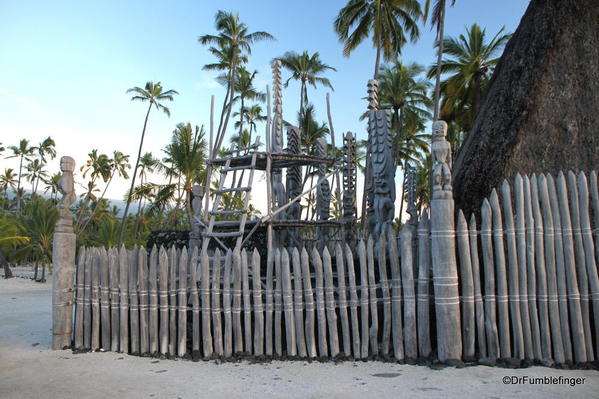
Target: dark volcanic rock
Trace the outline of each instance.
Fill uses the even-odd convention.
[[[454,167],[454,193],[457,206],[467,213],[478,212],[483,199],[505,178],[511,178],[515,173],[552,172],[569,169],[591,171],[599,166],[599,139],[597,131],[599,124],[599,12],[599,0],[532,0],[516,31],[506,47],[503,56],[496,69],[485,98],[471,130],[458,155]]]

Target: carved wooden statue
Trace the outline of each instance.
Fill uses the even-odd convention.
[[[273,82],[274,113],[272,127],[272,152],[279,153],[283,151],[283,128],[282,105],[281,67],[281,60],[274,60],[272,64]],[[284,205],[287,199],[285,187],[282,181],[282,171],[279,169],[273,169],[271,174],[272,178],[272,184],[274,207],[278,208]],[[279,219],[285,216],[282,212],[274,218]]]
[[[451,152],[451,144],[446,140],[447,128],[447,124],[443,121],[436,121],[433,125],[433,134],[431,150],[432,157],[433,185],[432,199],[452,199],[451,169],[452,165]]]
[[[197,220],[202,220],[202,201],[204,193],[204,188],[197,184],[192,185],[192,193],[191,208],[193,217],[191,222],[190,243],[190,247],[197,246],[199,245],[200,231],[200,226]]]
[[[343,219],[346,224],[345,227],[346,240],[349,244],[355,241],[356,228],[355,223],[357,210],[356,203],[356,148],[355,137],[351,132],[347,132],[344,138],[343,178]]]
[[[76,197],[74,190],[74,182],[73,173],[75,166],[75,162],[73,158],[68,156],[63,156],[60,162],[60,166],[62,173],[61,177],[58,183],[58,191],[63,195],[57,206],[59,218],[55,226],[55,232],[73,233],[72,218],[70,207],[75,201]]]
[[[418,208],[416,203],[417,201],[417,169],[407,162],[405,170],[406,177],[407,205],[407,212],[410,216],[408,223],[415,225],[418,223]]]
[[[393,151],[391,128],[391,120],[389,111],[385,110],[369,110],[369,117],[370,157],[372,172],[373,196],[372,204],[374,215],[374,224],[373,228],[370,232],[377,237],[384,232],[390,227],[394,217],[396,192],[395,187],[395,174],[396,168]]]
[[[302,170],[301,166],[292,166],[287,169],[286,178],[287,200],[290,201],[301,194],[302,184]],[[301,150],[300,143],[301,138],[299,128],[292,126],[287,129],[287,152],[291,154],[299,154]],[[296,201],[287,208],[286,213],[286,220],[300,220],[301,208],[299,201]],[[289,245],[297,245],[299,237],[297,228],[291,228],[288,230],[289,236]]]
[[[319,220],[328,220],[330,217],[330,212],[331,190],[328,179],[323,179],[326,175],[326,166],[322,163],[318,165],[318,179],[321,180],[317,187],[316,213]],[[327,156],[327,152],[328,144],[324,138],[317,139],[317,149],[316,147],[317,156],[323,158]],[[318,229],[318,241],[321,248],[325,245],[328,239],[328,228],[322,227]]]

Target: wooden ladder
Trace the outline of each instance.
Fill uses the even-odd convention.
[[[220,172],[220,178],[218,188],[215,192],[216,196],[212,208],[209,212],[209,221],[206,229],[203,233],[202,251],[207,250],[211,238],[219,238],[236,237],[236,244],[235,248],[241,247],[242,240],[249,211],[249,200],[251,188],[253,182],[254,172],[256,168],[257,150],[260,144],[260,137],[258,136],[254,145],[246,148],[231,149],[224,166]],[[242,209],[220,210],[218,209],[221,203],[223,194],[228,193],[239,193],[244,191],[246,194],[244,198]],[[230,188],[224,188],[225,183],[228,173],[249,168],[248,185],[246,186],[235,187],[236,182],[232,180]],[[237,215],[241,215],[239,222],[239,227],[237,231],[215,231],[215,227],[219,228],[219,225],[231,225],[230,221],[216,222],[216,217],[220,215]],[[235,152],[238,157],[240,152],[247,149],[253,149],[251,160],[250,164],[231,167],[231,162],[234,158]]]

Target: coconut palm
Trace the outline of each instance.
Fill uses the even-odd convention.
[[[261,122],[266,121],[267,117],[262,114],[262,108],[259,104],[255,104],[249,107],[244,107],[243,113],[245,120],[245,122],[249,128],[249,138],[248,142],[252,143],[252,133],[257,131],[256,122]],[[235,122],[235,128],[239,128],[243,125],[239,122]],[[238,112],[233,115],[238,117]]]
[[[238,94],[234,101],[239,98],[240,102],[240,111],[233,114],[234,117],[239,115],[239,121],[235,123],[235,127],[239,129],[240,135],[243,131],[243,125],[245,117],[245,113],[246,109],[245,104],[245,100],[257,100],[262,102],[266,100],[266,94],[257,90],[253,85],[253,84],[257,71],[251,73],[243,67],[239,67],[237,70],[237,75],[235,83],[235,90]]]
[[[26,166],[26,172],[23,176],[31,183],[32,189],[32,196],[35,196],[37,192],[39,181],[41,179],[45,179],[49,177],[48,173],[43,169],[44,165],[40,159],[37,158],[32,160]]]
[[[23,212],[20,221],[24,229],[25,235],[31,238],[29,242],[20,250],[28,254],[29,258],[43,265],[41,281],[44,281],[45,271],[46,265],[52,263],[52,246],[54,229],[58,216],[58,212],[54,203],[41,197],[34,197],[28,206],[27,212]]]
[[[442,60],[443,48],[443,41],[441,40],[444,36],[444,29],[446,6],[447,0],[435,0],[431,20],[431,25],[436,28],[436,38],[438,51],[437,52],[437,64],[440,64]],[[435,78],[434,107],[433,120],[437,120],[439,117],[440,89],[441,70],[437,70]],[[430,8],[431,0],[425,0],[424,11],[424,18],[425,23],[428,18]],[[456,0],[451,0],[450,6],[455,5]]]
[[[415,42],[419,36],[418,20],[422,17],[420,3],[416,0],[349,0],[345,6],[339,12],[334,22],[334,28],[344,46],[343,54],[347,57],[366,39],[371,35],[373,44],[377,51],[374,68],[374,79],[378,78],[381,53],[385,61],[390,62],[396,59],[401,49],[408,41]]]
[[[159,102],[164,101],[173,101],[174,97],[178,92],[174,90],[168,90],[164,91],[161,82],[154,83],[150,81],[148,81],[143,89],[139,87],[134,87],[127,90],[127,93],[136,93],[130,100],[135,101],[149,102],[148,110],[147,110],[141,135],[137,158],[129,191],[132,192],[135,185],[136,178],[142,151],[149,114],[154,104],[156,109],[162,110],[166,115],[170,117],[170,109]],[[124,235],[125,223],[129,210],[131,198],[127,197],[126,205],[121,224],[121,227],[119,243],[122,243]]]
[[[59,191],[58,186],[59,188],[59,182],[62,175],[59,171],[48,178],[44,180],[43,180],[46,186],[44,188],[44,193],[46,193],[50,192],[51,196],[52,199],[56,199],[57,196]]]
[[[428,77],[431,78],[438,72],[449,75],[440,85],[440,89],[443,96],[439,117],[450,121],[455,119],[464,131],[469,130],[482,100],[483,95],[489,80],[500,57],[500,53],[511,36],[510,34],[503,34],[504,27],[488,42],[487,39],[486,30],[480,28],[476,23],[467,29],[466,35],[462,34],[457,38],[445,38],[442,42],[444,54],[449,57],[442,60],[439,68],[437,63],[431,66],[428,71]]]
[[[95,192],[99,191],[96,184],[97,180],[100,178],[105,182],[107,182],[111,174],[111,167],[109,157],[105,154],[98,154],[97,148],[88,153],[88,159],[85,165],[81,166],[80,171],[83,172],[82,176],[85,180],[88,174],[90,179],[86,187],[85,185],[86,192],[81,195],[83,199],[80,204],[75,228],[77,232],[82,225],[84,215],[91,200],[96,200]]]
[[[5,168],[4,173],[0,175],[0,189],[5,193],[3,194],[7,195],[8,189],[15,190],[15,187],[17,183],[16,174],[15,174],[13,169],[11,168]]]
[[[251,54],[251,45],[256,42],[263,40],[274,40],[273,36],[266,32],[260,31],[249,33],[246,24],[241,22],[238,15],[220,10],[215,14],[215,27],[219,31],[218,35],[203,35],[197,40],[203,45],[212,45],[209,50],[213,54],[219,59],[219,63],[215,64],[210,64],[204,67],[206,69],[212,68],[222,70],[226,70],[228,77],[228,88],[217,132],[214,149],[210,151],[216,151],[222,143],[232,108],[235,89],[236,68],[244,61],[248,61],[246,55]],[[226,106],[228,100],[229,105]]]
[[[186,196],[185,205],[189,223],[191,223],[192,214],[191,207],[191,190],[194,183],[200,183],[204,173],[206,157],[206,142],[204,138],[204,129],[197,126],[193,129],[191,123],[179,123],[173,132],[171,142],[165,150],[167,154],[172,160],[174,165],[179,172],[183,179],[183,190]]]
[[[21,185],[21,181],[23,165],[23,160],[30,161],[32,156],[34,156],[37,149],[37,147],[29,145],[29,141],[26,139],[21,139],[18,146],[9,146],[8,148],[12,151],[13,155],[7,158],[12,158],[19,157],[19,169],[17,187],[16,194],[16,209],[17,213],[20,213],[21,205],[22,194]]]
[[[282,66],[291,72],[291,77],[289,77],[285,83],[286,88],[291,80],[296,80],[300,82],[300,112],[303,112],[305,104],[308,104],[307,85],[310,84],[316,89],[318,83],[333,90],[333,87],[328,79],[318,75],[320,75],[328,70],[336,71],[336,69],[322,62],[317,51],[310,56],[306,50],[301,54],[291,51],[285,53],[280,59]]]

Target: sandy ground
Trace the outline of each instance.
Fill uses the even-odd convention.
[[[299,361],[262,364],[201,362],[162,360],[129,356],[116,353],[94,353],[74,354],[69,351],[51,351],[51,282],[43,284],[17,278],[9,280],[0,280],[0,398],[91,398],[245,398],[424,398],[433,397],[456,398],[599,398],[599,372],[590,370],[567,371],[538,367],[514,370],[481,366],[458,369],[450,368],[435,370],[422,366],[412,366],[377,362],[311,363]],[[501,381],[507,376],[534,377],[578,377],[582,383],[575,386],[541,384],[505,384]]]

